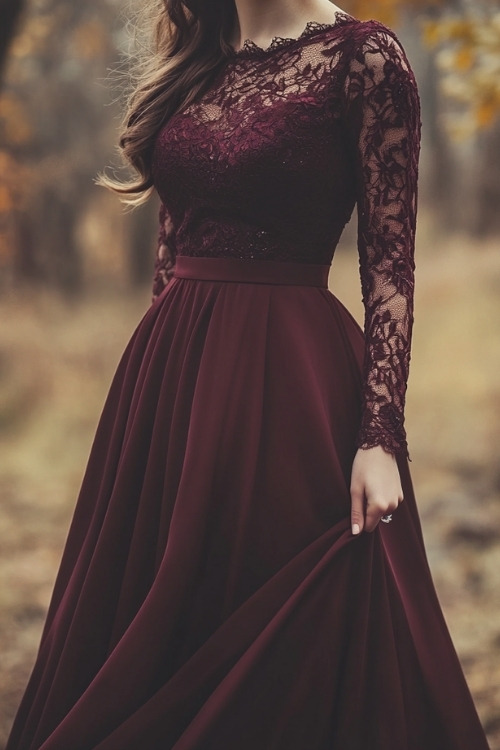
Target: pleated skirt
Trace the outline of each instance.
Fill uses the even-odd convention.
[[[141,319],[121,359],[98,426],[54,590],[36,663],[13,727],[7,750],[468,750],[482,750],[488,746],[439,606],[428,565],[407,460],[398,459],[405,499],[391,523],[354,538],[350,530],[350,474],[361,416],[363,335],[353,317],[327,288],[328,266],[289,263],[179,257],[174,278]]]

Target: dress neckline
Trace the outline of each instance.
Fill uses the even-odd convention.
[[[268,47],[264,48],[260,46],[251,39],[245,39],[241,47],[237,50],[230,46],[229,55],[235,57],[244,56],[249,54],[254,55],[262,55],[300,41],[314,33],[320,31],[335,27],[343,23],[355,21],[356,19],[351,15],[345,12],[338,12],[335,18],[332,22],[324,23],[312,20],[308,21],[300,35],[297,37],[288,37],[274,36],[271,41]]]

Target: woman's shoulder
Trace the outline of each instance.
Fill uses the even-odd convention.
[[[404,67],[409,68],[409,63],[404,46],[394,29],[375,19],[363,20],[350,16],[351,22],[345,26],[343,37],[346,47],[347,57],[370,66],[377,65],[377,61],[389,58],[402,63]]]
[[[395,111],[401,114],[420,116],[420,103],[417,80],[403,45],[394,29],[375,19],[361,21],[356,19],[349,27],[344,55],[342,91],[348,107],[353,100],[361,100],[368,96],[379,97],[381,101],[390,96],[393,102]]]

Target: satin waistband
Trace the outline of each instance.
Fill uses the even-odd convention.
[[[313,264],[299,262],[203,257],[177,256],[174,271],[174,277],[189,279],[279,285],[291,285],[310,286],[328,288],[328,276],[331,265]]]

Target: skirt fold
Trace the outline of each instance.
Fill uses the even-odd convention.
[[[184,259],[177,274],[140,321],[120,361],[98,425],[57,579],[35,666],[6,750],[347,750],[487,750],[487,745],[434,591],[406,459],[399,464],[405,499],[389,525],[355,538],[350,533],[350,475],[361,414],[363,335],[351,315],[325,287],[326,268],[277,264],[252,266],[252,284],[243,281],[245,262],[197,264],[197,259]]]

